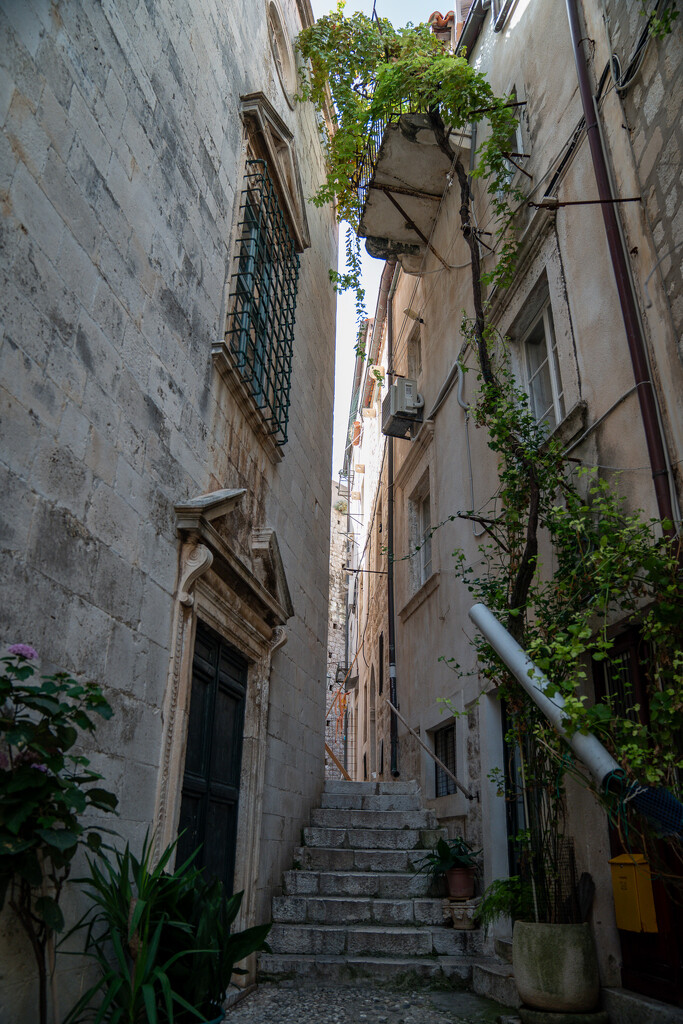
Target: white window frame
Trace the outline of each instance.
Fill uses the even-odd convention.
[[[422,349],[421,326],[416,322],[409,336],[407,344],[407,376],[418,381],[422,373]]]
[[[409,499],[410,525],[411,575],[411,592],[415,593],[430,579],[434,572],[432,548],[432,507],[429,478],[429,474],[425,474],[420,483]]]
[[[564,391],[560,371],[555,326],[549,297],[531,322],[520,340],[523,366],[525,388],[529,397],[530,410],[537,423],[547,422],[550,433],[561,423],[565,415]],[[540,323],[543,327],[545,355],[534,370],[531,362],[530,337],[537,329]],[[539,410],[540,393],[536,384],[540,382],[542,371],[547,365],[550,388],[550,404]],[[548,419],[551,411],[554,423]]]

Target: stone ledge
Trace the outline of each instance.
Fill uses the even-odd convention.
[[[403,624],[439,586],[440,578],[440,572],[436,570],[422,586],[408,601],[399,611],[399,618]]]
[[[609,1015],[610,1024],[683,1024],[683,1009],[624,989],[610,988],[604,988],[601,993],[602,1005]]]

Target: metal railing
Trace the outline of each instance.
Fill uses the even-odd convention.
[[[398,108],[384,117],[373,122],[369,128],[366,148],[363,153],[357,154],[356,167],[356,172],[352,179],[358,198],[358,219],[361,219],[375,172],[382,143],[387,128],[392,124],[396,124],[402,115],[407,114],[424,112],[423,107],[409,96]]]

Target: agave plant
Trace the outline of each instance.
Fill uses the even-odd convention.
[[[89,861],[90,876],[80,880],[94,904],[74,930],[85,929],[85,954],[97,962],[101,976],[77,1002],[64,1023],[73,1024],[87,1019],[99,1024],[182,1024],[192,1021],[206,1021],[217,1017],[236,962],[256,950],[264,947],[269,924],[231,935],[230,928],[240,907],[242,892],[227,899],[219,882],[205,880],[193,863],[196,853],[173,871],[166,870],[176,848],[175,842],[166,848],[155,865],[152,858],[152,842],[146,836],[139,860],[132,854],[128,844],[111,859],[104,855]]]
[[[453,868],[477,868],[477,858],[482,851],[480,850],[475,851],[462,837],[458,836],[454,840],[440,838],[435,848],[428,851],[422,859],[418,871],[429,874],[434,878],[444,875]]]

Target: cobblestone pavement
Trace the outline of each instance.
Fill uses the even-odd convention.
[[[468,992],[440,991],[413,988],[402,991],[373,987],[370,982],[332,985],[289,982],[264,983],[229,1010],[225,1018],[225,1024],[456,1024],[493,1024],[500,1015],[510,1012],[498,1004]]]

